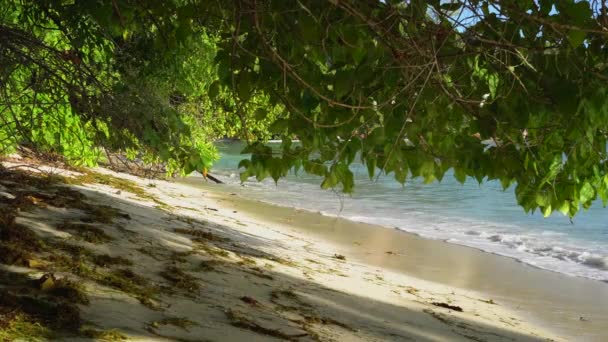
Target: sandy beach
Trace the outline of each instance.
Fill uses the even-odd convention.
[[[608,284],[543,271],[474,249],[421,238],[389,229],[322,216],[318,214],[249,201],[218,185],[200,184],[196,178],[185,182],[150,180],[97,168],[88,176],[95,181],[55,185],[43,190],[7,178],[0,180],[0,192],[4,198],[18,198],[27,191],[33,205],[19,211],[14,224],[26,227],[47,243],[62,247],[37,253],[24,264],[1,265],[3,276],[0,287],[12,295],[18,292],[16,276],[33,280],[51,272],[58,279],[69,279],[77,283],[88,300],[77,305],[82,323],[76,331],[61,333],[53,339],[72,340],[124,338],[139,341],[259,341],[282,340],[305,341],[515,341],[567,340],[600,341],[608,339],[604,328],[608,319]],[[66,188],[79,191],[86,206],[74,208],[59,199]],[[38,166],[38,170],[49,171],[66,179],[82,177],[79,172]],[[110,220],[90,219],[101,210],[95,207],[112,208]],[[116,188],[115,179],[128,179],[131,188]],[[68,252],[80,247],[77,269],[72,263],[76,258]],[[3,163],[7,167],[24,168],[15,163]],[[85,267],[88,272],[74,271]]]

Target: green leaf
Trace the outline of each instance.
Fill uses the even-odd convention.
[[[282,166],[281,159],[272,157],[268,160],[266,165],[271,176],[273,180],[277,183],[279,179],[283,176],[283,170]]]
[[[250,174],[246,171],[241,173],[240,174],[240,181],[243,182],[247,181],[250,176]]]
[[[321,184],[321,188],[323,189],[327,189],[334,188],[338,183],[338,177],[336,173],[334,172],[330,172],[325,178]]]
[[[567,215],[569,214],[570,206],[570,202],[566,200],[567,201],[563,201],[561,205],[558,208],[558,209],[563,215]]]
[[[366,159],[366,164],[370,180],[373,179],[375,172],[377,161],[375,158],[370,158],[368,157],[367,161]]]
[[[441,4],[440,7],[443,11],[453,12],[459,10],[463,4],[457,1],[456,2],[452,2],[446,3]]]
[[[267,115],[267,111],[261,108],[257,108],[255,112],[255,119],[257,120],[261,120],[265,119]]]
[[[501,185],[503,189],[504,190],[505,190],[512,184],[512,180],[508,178],[500,178]]]
[[[395,176],[394,176],[396,181],[403,185],[404,184],[405,184],[408,172],[406,167],[399,167],[394,170]]]
[[[251,161],[247,159],[244,159],[239,162],[238,166],[239,170],[240,168],[244,168],[246,169],[250,167],[251,165]]]
[[[219,81],[214,81],[210,86],[208,92],[208,96],[212,99],[218,98],[217,97],[219,93]]]
[[[463,168],[457,167],[455,167],[454,170],[454,176],[457,181],[462,184],[464,184],[466,180],[466,174]]]
[[[349,93],[352,89],[353,81],[351,73],[346,71],[338,71],[335,76],[334,89],[337,98],[341,98]]]
[[[542,208],[542,211],[543,215],[545,218],[550,216],[552,212],[552,206],[550,205],[547,206]]]
[[[535,200],[536,204],[540,207],[543,207],[550,206],[551,200],[551,199],[550,195],[546,192],[538,192],[537,194],[536,192]]]
[[[583,25],[590,20],[593,14],[591,7],[588,1],[579,1],[570,3],[566,2],[561,2],[566,4],[561,10],[568,16],[569,22],[575,25]]]
[[[315,161],[306,161],[303,163],[304,169],[307,173],[313,174],[321,176],[326,176],[327,171],[326,166],[321,163],[321,162],[317,160]]]
[[[580,46],[584,41],[586,37],[586,32],[581,31],[577,30],[571,30],[568,34],[568,39],[573,48],[576,48]]]
[[[341,174],[342,178],[343,190],[346,193],[350,193],[353,191],[354,185],[354,177],[353,173],[349,170],[347,165],[346,167],[345,164],[342,168]]]
[[[579,194],[579,198],[580,202],[585,203],[593,199],[595,195],[595,191],[593,187],[589,182],[585,182],[581,188]]]
[[[497,74],[490,74],[488,77],[488,84],[490,92],[491,98],[495,99],[496,98],[499,81],[499,78]]]
[[[249,100],[252,94],[252,84],[251,73],[242,71],[241,72],[238,77],[237,82],[238,82],[237,87],[238,94],[240,99],[245,102]]]

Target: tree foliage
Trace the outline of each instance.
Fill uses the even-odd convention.
[[[7,66],[0,76],[3,100],[1,117],[10,129],[31,132],[18,138],[47,146],[57,146],[57,140],[94,152],[97,146],[148,151],[151,157],[170,162],[187,172],[208,165],[213,158],[210,140],[222,135],[237,135],[251,142],[246,150],[253,158],[242,162],[243,177],[280,178],[293,168],[323,176],[322,186],[353,191],[354,181],[349,166],[357,157],[367,165],[370,177],[391,173],[401,184],[416,176],[430,182],[441,179],[450,168],[457,179],[498,180],[507,188],[514,183],[517,201],[526,211],[540,209],[546,216],[556,209],[571,217],[597,199],[608,200],[608,176],[606,131],[608,127],[608,16],[605,2],[562,0],[426,0],[394,1],[323,0],[153,1],[119,0],[81,1],[48,0],[3,2],[1,61]],[[68,117],[82,138],[44,125]],[[262,143],[271,134],[283,136],[282,150],[274,151]],[[15,140],[8,129],[1,129],[0,139]]]

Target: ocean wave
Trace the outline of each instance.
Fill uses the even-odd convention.
[[[320,190],[317,183],[304,179],[293,179],[281,180],[278,185],[271,181],[262,182],[250,181],[245,182],[248,186],[243,188],[237,173],[233,170],[221,170],[213,173],[231,186],[238,186],[243,196],[282,206],[288,206],[320,213],[327,216],[341,217],[356,221],[379,225],[389,228],[395,228],[428,238],[442,240],[513,258],[530,265],[557,272],[599,280],[608,281],[608,249],[602,239],[597,241],[584,237],[584,231],[570,229],[563,224],[559,228],[545,222],[560,222],[546,220],[534,224],[517,211],[512,211],[502,215],[501,208],[496,212],[491,208],[471,216],[471,211],[454,210],[450,211],[443,209],[447,205],[443,202],[435,203],[438,197],[418,197],[422,190],[414,189],[409,194],[399,193],[385,193],[390,190],[383,189],[381,193],[370,188],[368,193],[361,193],[353,198],[339,196],[332,192]],[[465,195],[461,192],[470,190],[454,190],[453,196],[460,198]],[[442,192],[436,196],[447,196]]]
[[[481,233],[480,235],[486,235],[485,237],[488,241],[501,244],[509,248],[539,256],[546,257],[550,257],[561,261],[572,262],[603,271],[608,271],[608,255],[603,255],[583,250],[579,247],[571,246],[565,246],[551,245],[556,241],[547,240],[525,235],[501,234],[487,234]],[[540,234],[545,236],[550,234]]]
[[[604,256],[596,255],[592,254],[585,255],[583,255],[579,258],[582,260],[582,264],[595,268],[606,271],[608,271],[608,257]]]

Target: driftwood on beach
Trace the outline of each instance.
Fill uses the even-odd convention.
[[[122,172],[145,178],[161,179],[166,178],[167,172],[166,166],[161,163],[157,164],[146,164],[141,159],[131,160],[121,154],[111,153],[107,153],[108,162],[103,165],[117,172]],[[225,183],[216,177],[208,173],[204,173],[203,177],[218,184],[223,184]]]
[[[211,180],[218,184],[224,184],[224,182],[220,180],[208,173],[206,173],[206,178]]]

